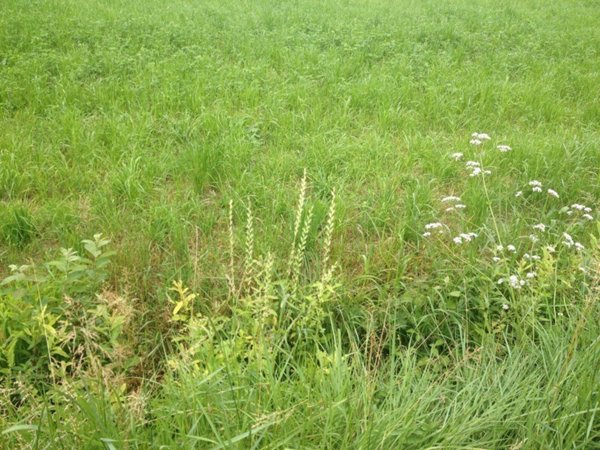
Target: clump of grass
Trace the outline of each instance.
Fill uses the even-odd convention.
[[[16,206],[12,207],[3,207],[4,211],[0,220],[0,236],[2,241],[8,245],[22,248],[32,241],[36,234],[36,229],[33,217],[27,208],[23,206]]]

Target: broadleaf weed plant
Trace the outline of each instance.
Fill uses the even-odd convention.
[[[9,384],[23,376],[43,390],[49,381],[56,382],[57,372],[65,374],[81,370],[96,361],[100,365],[113,359],[112,351],[118,346],[121,330],[127,318],[123,311],[112,307],[106,297],[99,293],[106,276],[106,267],[114,253],[105,249],[110,242],[99,234],[91,240],[84,240],[82,244],[87,252],[86,256],[80,255],[72,249],[61,249],[61,257],[41,265],[32,264],[10,267],[11,274],[0,282],[0,375],[0,379]]]

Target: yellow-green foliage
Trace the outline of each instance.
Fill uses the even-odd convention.
[[[111,353],[117,344],[125,318],[107,307],[99,293],[112,252],[106,252],[105,248],[109,241],[96,234],[93,240],[82,241],[87,256],[81,256],[72,249],[62,249],[60,258],[39,266],[33,265],[11,266],[11,275],[0,281],[0,376],[7,384],[19,373],[27,379],[43,382],[55,376],[54,369],[70,372],[78,370],[80,365],[88,365],[95,358],[105,361],[112,359]]]
[[[285,353],[297,357],[307,352],[314,353],[327,341],[326,328],[331,327],[332,311],[339,306],[339,290],[341,286],[335,279],[334,267],[323,263],[321,276],[313,280],[301,272],[306,256],[306,239],[312,218],[309,205],[306,214],[302,213],[307,200],[307,179],[305,174],[302,180],[300,191],[300,200],[296,215],[295,232],[298,242],[294,238],[287,267],[280,265],[276,268],[273,254],[269,252],[263,256],[256,256],[253,249],[254,236],[253,219],[250,206],[246,207],[245,239],[243,273],[240,286],[236,287],[230,282],[230,308],[217,312],[201,308],[202,300],[179,281],[175,281],[171,289],[175,297],[169,299],[174,304],[170,319],[180,325],[174,340],[186,356],[185,363],[192,364],[206,374],[218,369],[226,360],[230,370],[243,370],[246,366],[254,368],[263,366],[267,360],[273,363],[279,354]],[[327,218],[324,234],[323,255],[329,255],[335,218],[334,196]],[[175,367],[181,362],[178,352],[169,362]],[[233,360],[238,367],[231,367]],[[236,279],[230,275],[229,280]]]

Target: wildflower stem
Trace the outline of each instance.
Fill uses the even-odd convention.
[[[502,242],[500,234],[499,229],[495,216],[492,206],[488,191],[487,186],[485,179],[485,176],[482,176],[483,187],[486,198],[487,203],[492,219],[496,233],[496,236],[498,241],[501,246]],[[483,168],[483,166],[482,161],[480,161],[480,162]]]

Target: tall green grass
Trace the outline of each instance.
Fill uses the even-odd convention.
[[[68,1],[32,2],[4,0],[0,12],[0,280],[0,448],[16,448],[582,448],[599,448],[598,234],[598,200],[600,196],[599,7],[592,1],[345,1]],[[491,175],[471,177],[464,163],[475,160]],[[473,132],[490,133],[492,140],[479,146],[468,144]],[[458,196],[466,208],[447,211],[446,196]],[[469,231],[478,236],[459,245],[452,240]],[[535,179],[544,185],[540,194],[529,183]],[[513,148],[504,154],[495,147],[503,143]]]

